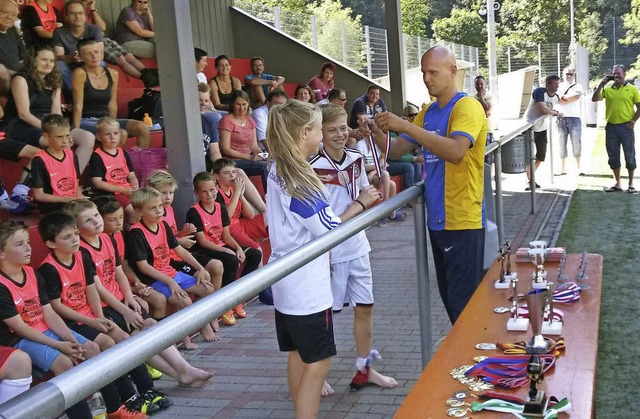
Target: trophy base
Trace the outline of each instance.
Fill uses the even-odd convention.
[[[561,335],[562,331],[562,322],[560,321],[555,321],[551,323],[548,322],[548,321],[544,321],[542,326],[541,333],[544,335]]]
[[[549,342],[541,335],[534,335],[531,340],[527,342],[526,347],[526,354],[546,354],[548,350],[549,346]]]
[[[535,278],[532,282],[532,289],[547,289],[547,282],[546,280],[540,281],[535,281]]]
[[[528,417],[545,417],[548,401],[543,391],[538,390],[536,393],[534,398],[529,397],[529,398],[525,404],[524,409],[522,413]]]
[[[505,279],[504,281],[498,280],[495,281],[494,285],[495,289],[509,289],[511,286],[511,281]]]
[[[527,331],[529,327],[529,319],[525,318],[509,318],[507,324],[507,330],[510,331]]]

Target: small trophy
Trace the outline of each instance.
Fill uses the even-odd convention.
[[[495,281],[495,289],[509,289],[511,285],[511,281],[517,278],[517,272],[511,272],[511,262],[510,258],[511,250],[511,246],[509,242],[505,242],[505,243],[499,250],[501,266],[500,275],[500,279]]]
[[[533,337],[526,345],[526,352],[529,354],[545,354],[548,349],[548,344],[541,332],[544,319],[544,313],[547,301],[547,290],[538,289],[534,289],[529,291],[526,297],[529,314],[529,322],[533,333]]]
[[[532,275],[532,289],[547,289],[547,284],[546,280],[547,276],[547,273],[543,266],[546,259],[546,248],[530,248],[528,251],[529,258],[536,268]]]
[[[543,321],[542,330],[542,335],[561,335],[562,329],[563,324],[561,320],[555,321],[553,320],[554,308],[553,295],[555,286],[553,282],[549,281],[547,283],[547,301],[545,311],[545,317],[547,320]]]
[[[547,409],[548,400],[542,390],[537,389],[537,385],[541,383],[544,379],[544,368],[538,356],[534,354],[530,358],[527,367],[527,374],[530,384],[528,396],[522,413],[528,417],[545,417]]]
[[[507,326],[507,330],[512,331],[524,331],[528,330],[529,324],[529,319],[520,317],[518,310],[518,281],[517,276],[511,280],[512,290],[512,305],[511,309],[512,317],[508,319]]]

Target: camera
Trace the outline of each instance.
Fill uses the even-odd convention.
[[[612,81],[616,78],[612,75],[608,75],[606,76],[608,81]]]

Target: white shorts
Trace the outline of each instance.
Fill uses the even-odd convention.
[[[368,254],[363,256],[349,261],[331,264],[332,271],[331,280],[333,299],[333,311],[341,311],[345,304],[354,306],[357,304],[373,304],[372,273]]]

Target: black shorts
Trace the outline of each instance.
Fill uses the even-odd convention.
[[[275,319],[277,338],[280,351],[285,352],[293,351],[297,350],[303,362],[310,364],[336,355],[337,352],[334,339],[333,324],[331,308],[329,308],[320,312],[308,315],[299,316],[295,315],[287,315],[275,310]]]
[[[171,260],[169,265],[174,268],[176,271],[184,273],[193,277],[197,271],[195,268],[183,261],[179,261]],[[203,255],[199,253],[192,253],[192,255],[200,265],[204,267],[211,261],[210,257]]]
[[[534,142],[536,147],[536,151],[535,158],[537,161],[544,162],[546,157],[547,145],[548,140],[547,139],[547,130],[538,132],[534,132]]]
[[[131,333],[126,324],[126,322],[123,316],[113,308],[106,306],[108,307],[103,307],[103,313],[106,318],[112,321],[119,327],[127,333]],[[144,320],[150,318],[149,314],[143,309],[141,314]]]
[[[86,338],[91,341],[95,341],[95,340],[101,332],[93,327],[75,322],[68,322],[67,325],[70,329]]]
[[[6,139],[0,140],[0,159],[3,159],[11,161],[16,162],[20,160],[20,153],[28,144],[8,138],[4,138]]]

